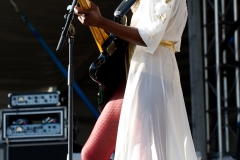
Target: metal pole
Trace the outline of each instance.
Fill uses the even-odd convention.
[[[237,66],[235,70],[236,86],[236,105],[239,110],[240,108],[240,84],[239,77],[240,79],[239,69]],[[235,60],[238,61],[239,61],[239,32],[237,29],[234,34],[234,39],[235,39],[234,43],[235,51]],[[237,21],[238,17],[238,5],[237,0],[235,0],[233,1],[234,15],[234,21]],[[237,122],[239,126],[240,124],[240,115],[237,116]]]
[[[73,92],[74,78],[74,74],[73,57],[73,50],[74,36],[72,35],[68,35],[69,51],[69,58],[68,75],[68,160],[72,160],[73,148]]]
[[[228,126],[229,128],[228,121],[228,114],[227,110],[225,110],[224,116],[224,120],[225,126],[224,125],[225,133],[225,146],[226,152],[229,152],[229,131]],[[224,101],[224,105],[225,109],[227,109],[228,105],[228,92],[227,77],[227,73],[225,69],[223,72],[223,87]],[[221,16],[222,24],[222,41],[225,40],[226,35],[225,30],[225,0],[221,0],[221,14],[222,18]],[[225,64],[227,63],[226,52],[225,50],[223,53],[223,64]]]
[[[236,105],[239,111],[240,107],[240,84],[239,77],[240,79],[239,69],[237,66],[235,70],[236,86]],[[235,61],[238,61],[239,63],[239,33],[238,29],[237,29],[234,34],[234,40],[235,56]],[[234,21],[237,21],[238,19],[238,5],[237,0],[233,0]],[[238,135],[240,135],[240,129],[239,131],[240,123],[240,113],[238,113],[237,119],[238,131]],[[237,160],[239,160],[239,144],[237,144]],[[238,138],[240,138],[239,136]]]
[[[189,56],[190,68],[191,90],[191,103],[192,109],[191,107],[192,115],[192,131],[193,139],[196,151],[201,152],[203,160],[204,159],[206,159],[206,140],[205,133],[206,135],[205,126],[205,120],[204,97],[204,91],[203,84],[204,86],[203,77],[203,63],[202,58],[203,60],[202,45],[202,36],[201,32],[202,28],[201,27],[200,4],[201,0],[188,0],[188,10],[189,14],[188,21],[189,51],[190,52]]]
[[[235,74],[236,78],[236,99],[237,107],[240,108],[240,90],[239,75],[239,69],[237,66],[236,68]],[[240,31],[236,30],[234,36],[235,42],[234,40],[235,52],[235,60],[238,61],[239,61],[239,32]],[[234,2],[234,21],[237,21],[238,17],[238,5],[237,0],[232,1]],[[238,122],[240,122],[239,120]]]
[[[209,117],[209,112],[208,114],[209,106],[209,96],[208,79],[208,57],[207,59],[208,50],[207,29],[206,25],[207,23],[207,15],[206,4],[206,0],[203,0],[203,40],[204,56],[204,67],[205,83],[205,101],[206,117],[206,138],[207,142],[210,140]],[[208,142],[207,145],[207,153],[211,152],[210,151],[210,145]]]
[[[219,23],[218,4],[218,0],[214,0],[214,7],[215,27],[215,45],[216,63],[216,81],[217,103],[217,110],[218,128],[218,143],[219,155],[219,159],[221,160],[223,155],[222,146],[222,134],[221,117],[221,98],[220,81],[220,63],[219,52],[220,54],[219,45]]]

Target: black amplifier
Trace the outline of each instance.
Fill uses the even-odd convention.
[[[8,108],[15,108],[26,107],[43,106],[60,106],[60,91],[55,91],[57,92],[47,92],[29,93],[9,93],[8,96],[9,103],[8,104]]]
[[[67,140],[67,107],[63,106],[59,106],[55,107],[24,108],[12,109],[4,109],[0,110],[1,126],[1,131],[0,142],[16,142],[39,141],[44,141],[63,140]]]

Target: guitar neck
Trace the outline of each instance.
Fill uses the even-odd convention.
[[[90,29],[97,45],[99,49],[99,51],[102,53],[103,52],[102,45],[107,39],[109,37],[108,35],[103,29],[91,26],[90,25]],[[91,4],[89,0],[78,0],[78,2],[83,9],[85,10],[89,10],[91,8]]]
[[[91,4],[89,0],[78,0],[78,2],[83,9],[85,10],[89,10],[91,8]]]

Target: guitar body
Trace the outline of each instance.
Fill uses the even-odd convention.
[[[101,53],[97,60],[92,63],[89,69],[89,74],[92,79],[99,84],[98,103],[98,107],[101,112],[106,104],[109,100],[114,92],[121,83],[126,80],[125,57],[126,50],[128,43],[123,40],[116,37],[113,34],[107,35],[103,29],[90,26],[90,29],[96,42],[100,52]],[[123,0],[117,8],[114,13],[114,21],[121,24],[126,25],[126,17],[125,15],[130,8],[135,2],[137,0]],[[89,0],[78,0],[79,4],[83,9],[87,10],[91,8],[91,4]]]
[[[98,103],[98,108],[101,112],[102,111],[104,107],[111,97],[112,95],[120,84],[124,81],[126,81],[125,59],[125,54],[127,46],[127,42],[123,41],[122,39],[114,38],[110,36],[108,40],[103,44],[103,50],[104,52],[101,53],[97,60],[92,63],[89,69],[89,73],[91,78],[96,82],[99,84]],[[104,46],[108,46],[113,44],[113,42],[116,48],[112,55],[109,55],[106,48]]]

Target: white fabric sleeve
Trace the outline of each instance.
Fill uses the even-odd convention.
[[[144,48],[145,52],[149,52],[149,53],[153,54],[161,41],[164,34],[169,21],[171,17],[172,10],[175,0],[141,0],[141,2],[138,11],[139,16],[138,14],[139,19],[137,25],[138,31],[141,37],[147,46],[148,47]]]

